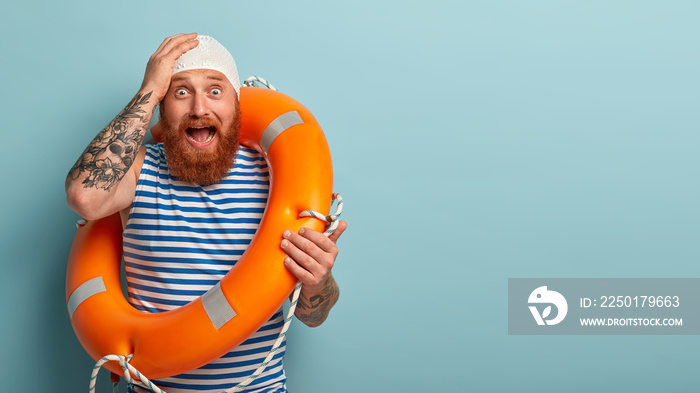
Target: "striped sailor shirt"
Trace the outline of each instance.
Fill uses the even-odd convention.
[[[254,150],[241,146],[232,168],[226,178],[217,184],[202,186],[180,181],[170,174],[162,144],[148,146],[145,159],[138,182],[135,197],[123,235],[123,243],[129,301],[137,309],[150,312],[161,312],[182,306],[202,295],[222,278],[238,260],[250,243],[260,223],[266,204],[269,187],[269,173],[264,157]],[[170,393],[190,391],[217,392],[230,388],[248,377],[262,362],[277,338],[283,324],[282,310],[279,310],[259,331],[226,355],[200,368],[183,374],[154,381],[156,385]],[[251,383],[245,392],[285,392],[285,375],[282,363],[285,352],[285,342],[263,374]],[[136,385],[135,391],[149,391]]]

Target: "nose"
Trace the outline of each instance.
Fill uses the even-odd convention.
[[[210,111],[205,94],[195,93],[192,101],[192,105],[191,112],[194,117],[204,117],[209,115]]]

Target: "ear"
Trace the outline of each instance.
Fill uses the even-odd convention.
[[[151,127],[151,134],[156,142],[158,143],[162,142],[161,134],[162,132],[162,127],[160,121],[159,121]]]

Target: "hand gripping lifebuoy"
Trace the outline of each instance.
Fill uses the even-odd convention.
[[[66,282],[66,298],[72,325],[79,340],[91,357],[96,360],[108,354],[126,355],[133,354],[131,364],[149,378],[161,378],[178,374],[197,368],[225,354],[255,332],[279,309],[298,281],[283,265],[284,254],[279,245],[284,229],[297,230],[303,227],[323,231],[323,222],[310,218],[299,219],[298,214],[304,210],[329,211],[332,189],[332,167],[328,144],[320,127],[310,112],[295,100],[279,92],[253,87],[242,87],[240,92],[241,126],[241,143],[262,153],[268,162],[270,177],[270,191],[267,206],[259,228],[248,249],[225,277],[205,295],[175,310],[154,314],[138,311],[129,304],[123,296],[120,284],[120,267],[122,251],[121,222],[118,214],[88,223],[78,229],[70,252]],[[121,367],[114,361],[104,366],[114,373],[121,373]]]

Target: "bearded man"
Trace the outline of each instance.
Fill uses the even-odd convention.
[[[252,239],[262,217],[269,188],[269,175],[264,158],[254,150],[239,145],[240,116],[238,102],[240,85],[236,65],[230,53],[213,38],[192,33],[169,36],[149,59],[141,89],[121,113],[93,139],[68,174],[66,181],[67,200],[71,208],[86,219],[93,220],[120,212],[124,229],[124,256],[130,302],[139,310],[157,312],[177,308],[199,297],[220,280],[236,262]],[[295,316],[310,327],[322,324],[338,298],[339,290],[331,272],[338,251],[335,243],[347,226],[343,221],[330,237],[306,228],[280,234],[280,246],[287,255],[283,263],[303,284]],[[153,382],[168,392],[218,392],[234,386],[249,376],[265,357],[283,326],[281,309],[249,339],[226,355],[197,370]],[[282,346],[264,373],[249,386],[247,392],[286,392],[286,379],[282,363],[285,350]],[[163,144],[141,146],[153,112],[159,102]],[[128,391],[141,392],[150,390],[134,384]]]

